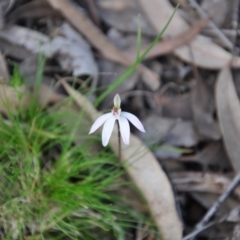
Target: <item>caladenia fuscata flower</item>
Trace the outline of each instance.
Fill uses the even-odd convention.
[[[124,144],[128,145],[129,144],[130,134],[130,130],[129,121],[137,128],[141,131],[145,132],[144,128],[142,124],[138,118],[134,115],[130,113],[126,112],[122,112],[120,107],[121,105],[121,100],[119,94],[115,94],[117,95],[114,98],[114,106],[111,112],[105,114],[101,116],[95,121],[90,130],[89,134],[93,133],[95,131],[101,126],[103,125],[102,138],[102,143],[104,147],[108,144],[111,135],[116,121],[118,121],[120,130],[121,136],[123,140]]]

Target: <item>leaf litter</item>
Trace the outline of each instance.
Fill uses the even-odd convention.
[[[201,1],[150,0],[120,1],[100,0],[96,1],[60,0],[24,0],[20,1],[2,1],[0,5],[0,109],[2,116],[0,123],[0,133],[6,138],[9,131],[22,129],[21,135],[27,130],[29,140],[35,134],[39,134],[38,141],[44,138],[48,139],[43,148],[41,163],[45,171],[54,173],[54,169],[58,169],[57,175],[65,169],[74,175],[70,178],[75,187],[85,183],[60,156],[64,153],[60,143],[50,145],[52,140],[60,136],[58,132],[52,132],[51,124],[44,130],[38,125],[29,125],[27,114],[20,115],[38,100],[45,117],[62,115],[57,121],[71,139],[70,149],[80,148],[91,141],[91,158],[113,152],[117,154],[118,149],[117,132],[114,132],[109,148],[103,153],[96,136],[88,137],[88,129],[99,114],[99,110],[108,112],[112,105],[112,98],[118,92],[122,97],[122,109],[139,116],[146,130],[146,134],[131,135],[131,144],[123,149],[124,167],[128,175],[119,177],[118,182],[131,181],[138,189],[121,186],[114,182],[112,186],[113,192],[135,211],[145,216],[150,215],[152,220],[136,222],[126,229],[127,239],[153,239],[176,240],[193,233],[204,214],[218,201],[220,194],[226,194],[234,175],[239,172],[239,95],[238,73],[240,65],[239,54],[233,55],[230,51],[239,39],[234,39],[238,17],[234,8],[237,1],[222,0],[217,2]],[[0,219],[3,237],[9,233],[10,239],[17,239],[22,233],[25,239],[40,239],[41,230],[48,237],[58,228],[68,230],[62,224],[67,218],[73,220],[75,227],[67,238],[76,239],[83,237],[85,233],[78,230],[83,226],[82,217],[91,217],[91,223],[96,235],[108,239],[125,239],[120,225],[115,220],[111,226],[105,212],[88,208],[86,204],[81,208],[69,213],[63,212],[52,202],[41,208],[48,207],[50,211],[45,211],[42,220],[42,229],[39,228],[40,217],[31,223],[23,210],[16,212],[15,219],[7,215],[6,206],[1,204],[2,214]],[[239,185],[232,193],[228,193],[227,200],[214,215],[209,229],[201,228],[193,239],[224,239],[235,240],[239,230]],[[144,61],[119,85],[118,81],[135,61],[137,54],[144,52],[157,34],[163,29],[178,2],[181,2],[176,14],[160,40],[145,57]],[[89,180],[100,167],[105,171],[106,165],[91,169],[84,165],[82,174]],[[9,148],[12,140],[16,149],[17,133],[11,141],[1,142],[10,157],[13,150]],[[40,177],[35,158],[31,158],[36,176],[32,188],[37,187]],[[56,191],[62,191],[61,186],[53,182],[44,183]],[[32,204],[42,193],[19,201]],[[21,177],[19,182],[26,190],[29,184]],[[139,26],[141,30],[141,43],[136,41]],[[5,149],[0,160],[5,164]],[[66,185],[70,197],[72,185]],[[150,226],[150,222],[155,224],[158,233]],[[136,220],[129,212],[125,213],[127,217]],[[17,126],[14,122],[16,118],[22,120]],[[103,232],[110,229],[115,232],[115,236],[110,230],[105,236]],[[39,78],[43,85],[37,90]],[[97,110],[92,105],[97,98]],[[119,172],[124,168],[116,167],[114,171]],[[31,142],[25,154],[33,147]],[[41,54],[45,59],[45,65],[41,60]],[[105,222],[98,221],[103,215]],[[16,226],[24,226],[21,231]],[[9,184],[4,180],[2,185]],[[65,136],[61,136],[61,144]],[[100,183],[106,184],[102,178]],[[17,203],[13,201],[11,207]],[[57,221],[51,221],[57,217]]]

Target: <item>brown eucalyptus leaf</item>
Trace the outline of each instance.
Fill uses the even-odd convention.
[[[226,65],[230,62],[232,58],[232,54],[228,52],[207,38],[202,36],[196,36],[189,44],[189,46],[185,45],[175,49],[173,52],[176,56],[189,63],[192,63],[193,58],[196,66],[208,69],[219,69]],[[162,30],[172,14],[174,10],[174,8],[168,0],[147,0],[149,1],[142,0],[138,0],[147,17],[154,28],[157,34]],[[177,11],[170,24],[164,33],[164,36],[168,36],[173,37],[189,29],[189,26],[186,21],[182,18]],[[240,57],[234,57],[232,64],[233,67],[240,67]],[[191,52],[189,47],[193,50]]]
[[[217,80],[216,89],[216,98],[217,112],[219,120],[224,142],[227,152],[230,158],[232,164],[235,170],[238,171],[240,170],[240,111],[240,106],[239,101],[233,81],[231,73],[229,68],[223,68],[220,73]]]
[[[124,161],[127,171],[142,194],[148,204],[153,217],[156,223],[156,225],[163,240],[180,240],[182,235],[182,228],[176,210],[173,193],[170,182],[154,156],[151,152],[138,138],[131,134],[130,144],[129,146],[125,145],[122,148],[122,158]],[[62,81],[62,83],[68,93],[72,96],[76,103],[80,107],[84,109],[91,119],[93,121],[102,114],[96,110],[91,103],[78,92],[72,88],[65,82]],[[117,131],[114,131],[110,139],[109,143],[114,152],[118,154],[118,135]]]
[[[11,20],[16,20],[24,18],[41,18],[53,15],[56,15],[56,13],[49,5],[46,0],[36,0],[27,3],[17,8],[10,13],[8,17]]]

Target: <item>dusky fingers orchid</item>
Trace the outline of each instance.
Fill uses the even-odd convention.
[[[130,130],[129,121],[137,128],[141,131],[145,133],[145,130],[142,124],[138,118],[134,115],[130,113],[126,112],[122,112],[120,107],[121,105],[121,100],[119,94],[115,94],[114,101],[113,100],[114,106],[111,112],[103,115],[98,118],[94,123],[91,128],[89,134],[90,134],[94,132],[100,127],[103,125],[102,138],[102,143],[104,147],[108,144],[111,135],[115,124],[116,119],[117,120],[119,124],[121,136],[124,143],[124,144],[128,145],[129,144],[130,134]]]

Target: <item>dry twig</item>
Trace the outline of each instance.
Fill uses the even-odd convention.
[[[219,209],[221,206],[233,191],[236,188],[240,181],[240,171],[235,177],[224,193],[220,196],[216,203],[210,208],[203,218],[197,225],[194,231],[188,235],[184,237],[184,240],[189,240],[193,238],[199,233],[212,225],[207,225],[207,224],[214,215]]]

